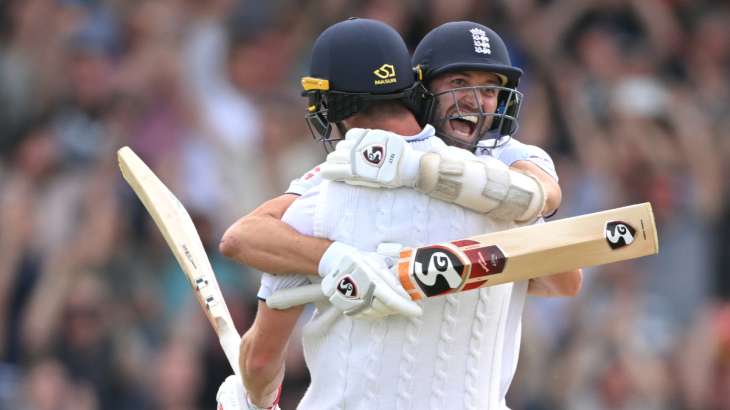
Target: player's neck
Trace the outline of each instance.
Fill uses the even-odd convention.
[[[348,128],[362,128],[379,129],[396,133],[397,134],[406,136],[415,135],[421,132],[422,128],[411,114],[407,115],[382,116],[374,117],[363,116],[356,118],[351,118],[347,123]]]

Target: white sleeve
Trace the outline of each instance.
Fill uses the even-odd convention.
[[[313,236],[314,229],[313,220],[315,209],[320,190],[319,184],[305,192],[301,197],[294,201],[284,214],[281,220],[290,225],[301,234],[309,236]],[[262,300],[266,300],[267,297],[277,290],[302,286],[310,283],[308,277],[304,275],[293,274],[289,275],[272,275],[265,272],[261,278],[261,282],[257,297]]]
[[[275,275],[264,273],[261,277],[260,287],[257,294],[258,299],[265,301],[273,293],[278,290],[298,287],[310,284],[310,282],[307,276],[294,274],[290,275]]]
[[[518,144],[510,145],[508,146],[498,154],[498,159],[509,166],[517,161],[524,160],[532,162],[554,178],[558,182],[558,176],[553,161],[548,153],[537,146],[520,143]]]
[[[319,185],[323,180],[322,175],[320,171],[320,166],[317,166],[312,169],[304,174],[300,177],[296,179],[292,180],[288,188],[285,193],[289,194],[302,195],[309,190],[314,187]]]

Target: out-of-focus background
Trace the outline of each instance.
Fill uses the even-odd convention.
[[[679,0],[405,0],[236,1],[232,0],[7,0],[0,3],[0,410],[214,409],[216,388],[230,371],[215,338],[159,233],[116,169],[115,149],[128,144],[144,158],[187,206],[200,229],[239,331],[249,327],[255,310],[258,273],[226,261],[216,249],[223,229],[261,202],[284,191],[289,181],[324,159],[323,150],[308,136],[298,78],[305,72],[313,39],[327,26],[352,15],[380,19],[398,28],[412,49],[428,30],[448,20],[470,19],[493,27],[508,43],[514,63],[527,71],[519,87],[526,95],[517,139],[544,147],[556,160],[565,198],[557,219],[648,200],[653,204],[659,228],[661,255],[586,271],[584,287],[577,299],[530,299],[525,313],[522,356],[510,396],[512,409],[730,409],[730,171],[726,159],[730,154],[730,4],[723,1]],[[297,343],[292,344],[282,407],[293,408],[308,381]]]

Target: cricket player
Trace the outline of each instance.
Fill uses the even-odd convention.
[[[516,130],[521,94],[515,90],[521,71],[510,65],[505,45],[494,32],[474,22],[449,23],[434,30],[420,44],[414,57],[437,102],[427,115],[437,125],[440,138],[480,154],[480,161],[466,151],[448,147],[428,134],[430,127],[410,138],[382,131],[352,129],[317,172],[310,173],[292,185],[294,191],[308,184],[314,185],[287,212],[284,219],[302,233],[338,240],[334,242],[324,240],[293,267],[284,262],[270,270],[278,272],[324,273],[323,289],[329,275],[327,265],[336,265],[358,250],[374,251],[381,242],[400,242],[410,246],[454,239],[531,222],[557,207],[561,196],[551,159],[540,149],[523,145],[509,137]],[[354,312],[330,297],[333,306],[320,306],[304,334],[305,354],[314,380],[302,403],[302,408],[447,408],[456,403],[465,408],[505,408],[504,398],[516,366],[522,305],[529,286],[531,293],[573,295],[581,285],[579,270],[525,283],[509,284],[423,302],[418,310],[391,301],[380,307],[357,305]],[[267,389],[276,391],[282,372],[280,351],[290,333],[280,330],[294,324],[300,309],[273,313],[262,306],[255,324],[242,343],[242,369],[251,376],[278,370]],[[277,287],[297,285],[298,277],[265,278],[259,297],[264,298]],[[384,146],[387,153],[396,153],[393,167],[382,166],[374,173],[371,165],[379,152],[371,147]],[[257,211],[252,218],[275,219],[286,199],[281,198]],[[356,321],[350,317],[363,314],[370,317],[396,312],[413,317],[392,316],[376,321]],[[230,379],[222,386],[220,400],[243,388]],[[350,183],[314,183],[321,176]],[[282,339],[271,346],[271,334]],[[223,252],[235,255],[225,242]],[[281,234],[292,236],[292,232],[283,227]],[[255,391],[248,391],[248,399],[256,398]],[[260,347],[264,338],[270,349]],[[386,189],[362,188],[358,184]]]

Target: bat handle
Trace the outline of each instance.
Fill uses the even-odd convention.
[[[325,300],[326,298],[322,293],[320,284],[312,284],[308,285],[292,288],[278,290],[274,292],[266,299],[266,303],[269,308],[274,309],[281,310],[304,304]]]

